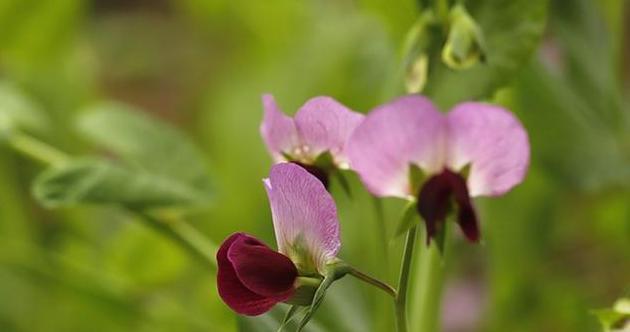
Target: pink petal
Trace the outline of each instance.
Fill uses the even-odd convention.
[[[494,196],[503,194],[524,180],[529,164],[530,149],[527,133],[522,125],[514,115],[500,107],[482,103],[468,102],[459,104],[448,114],[449,136],[449,147],[448,166],[455,171],[459,170],[470,163],[471,167],[468,182],[468,188],[471,196],[487,195]]]
[[[319,180],[301,167],[292,163],[281,163],[272,167],[269,178],[264,180],[270,202],[278,247],[280,252],[289,256],[293,249],[301,247],[311,256],[315,265],[321,272],[327,262],[335,257],[340,247],[339,226],[336,207],[333,199]]]
[[[229,256],[231,250],[234,245],[240,243],[240,248],[236,251],[248,251],[248,247],[242,245],[243,241],[247,242],[252,241],[259,242],[246,234],[240,233],[235,233],[225,240],[217,253],[218,270],[217,277],[217,285],[219,294],[226,304],[236,312],[240,314],[253,316],[262,314],[270,310],[277,303],[287,299],[293,294],[289,291],[281,292],[274,296],[266,296],[256,293],[245,285],[239,276],[247,273],[241,263],[240,273],[237,272],[232,261]],[[257,282],[253,282],[259,290],[263,287]],[[264,255],[263,260],[268,261],[264,258],[271,256],[268,252]],[[272,251],[268,249],[272,254],[281,255]],[[276,282],[272,280],[267,281],[271,283]],[[260,251],[258,248],[254,250]]]
[[[344,148],[349,137],[356,127],[361,123],[364,117],[361,113],[354,112],[332,98],[323,96],[313,98],[309,100],[300,108],[295,117],[295,122],[300,136],[304,145],[308,147],[308,154],[314,157],[325,151],[329,151],[335,157],[335,161],[340,164],[347,164]]]
[[[409,95],[397,99],[390,103],[380,106],[371,112],[353,133],[349,141],[347,150],[351,168],[358,172],[369,191],[378,196],[388,196],[407,197],[416,193],[411,192],[409,181],[409,165],[413,163],[418,165],[427,173],[441,172],[445,155],[444,150],[444,141],[446,125],[445,118],[426,97],[415,95]]]
[[[296,127],[292,118],[282,113],[275,101],[274,97],[269,94],[264,94],[262,99],[264,110],[264,116],[260,131],[267,148],[277,162],[284,160],[283,153],[291,153],[294,149],[300,145],[299,139]]]

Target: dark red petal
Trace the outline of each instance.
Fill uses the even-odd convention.
[[[428,179],[422,187],[419,194],[417,209],[419,213],[424,219],[428,236],[427,237],[427,244],[429,244],[431,240],[436,234],[439,224],[444,221],[448,212],[450,195],[451,195],[451,183],[448,176],[442,173]]]
[[[226,304],[236,312],[240,314],[253,316],[262,314],[268,311],[277,303],[282,300],[276,298],[263,296],[256,293],[246,287],[239,278],[231,262],[228,258],[228,253],[231,246],[240,239],[245,238],[249,238],[249,236],[243,233],[235,233],[225,240],[217,253],[218,270],[217,279],[217,285],[219,294]]]
[[[452,190],[455,200],[458,206],[458,217],[457,221],[468,240],[475,242],[479,241],[480,235],[476,213],[472,204],[466,182],[466,180],[460,175],[447,170],[444,172],[448,172]]]
[[[294,293],[294,283],[298,273],[296,268],[292,261],[285,256],[277,252],[272,250],[263,243],[253,237],[247,236],[242,236],[235,240],[228,250],[228,258],[232,264],[240,281],[250,290],[260,295],[275,298],[281,301],[288,299]]]
[[[454,197],[458,207],[458,217],[457,221],[465,235],[471,242],[478,242],[480,235],[476,214],[470,198],[467,186],[466,181],[462,176],[447,169],[446,168],[443,172],[428,179],[421,189],[418,198],[418,211],[425,221],[428,236],[427,243],[435,236],[439,226],[446,218],[449,208],[451,197]]]

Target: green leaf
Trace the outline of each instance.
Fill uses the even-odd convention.
[[[10,131],[18,129],[28,131],[44,131],[47,126],[47,118],[41,109],[15,86],[5,81],[0,81],[0,135],[5,134]]]
[[[104,102],[93,106],[86,110],[79,119],[78,128],[81,134],[93,143],[110,151],[128,163],[150,173],[176,180],[202,191],[210,191],[211,185],[206,163],[201,152],[187,137],[177,130],[146,115],[141,111],[119,103],[111,102]]]
[[[434,65],[430,70],[426,93],[430,96],[442,107],[451,106],[460,101],[488,97],[499,87],[506,84],[525,63],[535,50],[544,31],[545,27],[548,0],[483,0],[465,2],[466,8],[474,20],[479,24],[485,38],[487,63],[480,63],[467,70],[453,71],[440,61],[438,51],[434,54],[430,63]]]
[[[78,159],[67,162],[63,166],[49,169],[40,175],[35,181],[33,187],[33,192],[36,198],[44,205],[48,207],[57,207],[81,204],[119,204],[129,208],[140,209],[177,206],[203,203],[206,198],[205,194],[171,179],[150,173],[129,169],[104,160],[92,159]]]

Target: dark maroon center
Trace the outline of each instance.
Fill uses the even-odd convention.
[[[431,240],[443,226],[445,220],[454,203],[457,207],[457,221],[466,237],[472,242],[478,242],[480,235],[476,214],[472,205],[465,180],[461,175],[453,172],[448,169],[444,169],[441,173],[433,176],[426,181],[420,190],[418,197],[418,204],[417,208],[419,213],[424,219],[428,235],[427,240],[429,244]]]

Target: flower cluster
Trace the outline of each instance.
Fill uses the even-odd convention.
[[[337,254],[340,248],[339,225],[335,203],[327,189],[329,169],[318,163],[323,155],[329,155],[332,169],[348,168],[358,173],[367,190],[377,197],[394,196],[417,202],[417,211],[424,221],[429,242],[443,225],[451,210],[456,211],[456,220],[466,237],[474,243],[480,239],[478,220],[471,198],[477,196],[497,196],[505,193],[524,179],[529,164],[529,146],[527,133],[516,117],[501,107],[483,103],[469,102],[458,104],[448,113],[441,113],[427,98],[416,95],[405,96],[378,107],[365,116],[352,111],[329,97],[318,97],[305,102],[293,119],[281,113],[272,96],[266,94],[263,98],[265,114],[261,129],[261,134],[275,162],[268,179],[263,181],[270,203],[278,252],[251,236],[243,233],[235,233],[226,239],[217,254],[219,268],[218,279],[219,295],[235,312],[246,315],[260,315],[280,302],[296,303],[305,278],[315,281],[315,287],[326,280],[338,262]],[[312,288],[304,303],[309,304],[315,292]]]

